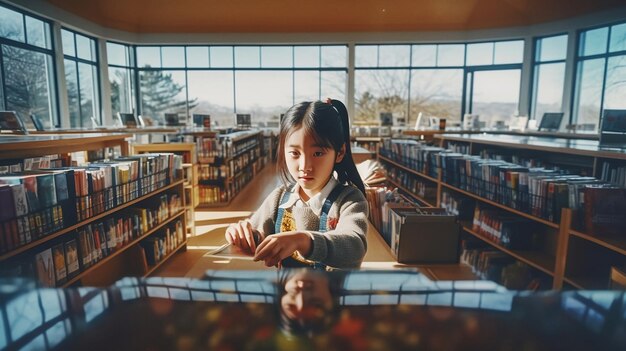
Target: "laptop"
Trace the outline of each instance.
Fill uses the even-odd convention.
[[[538,128],[538,131],[558,131],[560,128],[561,122],[563,118],[564,114],[563,112],[547,112],[543,114],[542,119]]]
[[[37,131],[43,131],[45,130],[43,124],[43,123],[40,118],[33,114],[30,114],[30,118],[33,123],[34,126]]]
[[[603,117],[601,121],[600,136],[599,145],[603,147],[626,148],[626,110],[610,109],[605,109],[603,113]]]

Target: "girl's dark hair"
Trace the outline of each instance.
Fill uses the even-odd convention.
[[[352,157],[350,138],[349,120],[347,110],[343,103],[337,100],[330,100],[331,104],[320,101],[311,102],[307,101],[296,104],[287,110],[280,124],[279,141],[277,157],[277,166],[283,183],[288,187],[296,182],[290,175],[286,165],[284,150],[287,137],[295,130],[302,127],[305,133],[312,136],[317,144],[323,147],[331,148],[338,153],[345,144],[345,154],[341,162],[335,164],[334,169],[338,175],[338,181],[342,184],[346,183],[354,185],[365,195],[365,188]]]

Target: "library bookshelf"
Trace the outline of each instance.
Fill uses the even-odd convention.
[[[132,144],[133,154],[149,153],[170,152],[184,156],[183,157],[184,200],[186,221],[186,234],[189,236],[195,236],[195,208],[199,203],[198,174],[198,167],[196,153],[196,148],[194,143],[152,143],[150,144]]]
[[[196,146],[198,165],[199,207],[219,207],[228,205],[233,198],[241,191],[265,164],[266,155],[263,150],[265,142],[261,130],[251,129],[253,130],[235,130],[219,133],[215,131],[195,130],[181,131],[186,141],[193,141]]]
[[[610,273],[614,267],[624,267],[626,263],[626,236],[622,234],[596,232],[590,233],[581,222],[582,210],[566,206],[554,208],[554,212],[560,211],[560,215],[553,213],[546,217],[545,212],[537,213],[530,209],[517,207],[515,203],[471,187],[468,181],[459,183],[458,179],[464,177],[449,174],[457,169],[447,169],[441,156],[428,156],[417,162],[404,158],[396,153],[383,149],[377,156],[387,170],[391,183],[412,197],[426,204],[447,207],[451,198],[457,206],[462,201],[470,206],[459,206],[459,217],[464,233],[487,244],[493,249],[529,266],[549,277],[551,289],[605,289],[609,287]],[[521,159],[535,160],[580,174],[596,177],[610,183],[614,181],[606,171],[610,169],[621,169],[626,167],[626,154],[621,150],[601,148],[595,140],[576,140],[559,138],[511,135],[459,134],[434,135],[435,144],[442,148],[453,150],[453,156],[460,157],[479,155],[485,158],[512,154]],[[522,249],[512,249],[501,243],[491,233],[476,226],[474,217],[478,207],[488,213],[519,221],[533,236],[532,246]],[[421,196],[415,191],[421,187],[414,185],[419,184],[431,189],[428,196]]]
[[[38,135],[28,136],[0,136],[0,162],[4,165],[35,159],[45,158],[51,155],[58,157],[53,167],[28,170],[0,175],[3,184],[0,189],[26,189],[24,213],[17,216],[18,194],[3,198],[3,211],[14,202],[13,217],[2,214],[0,270],[3,276],[17,276],[34,277],[44,286],[64,287],[82,285],[107,286],[124,276],[144,276],[149,274],[176,252],[186,249],[185,212],[183,207],[184,181],[179,176],[182,160],[173,155],[143,156],[129,156],[128,141],[130,134],[93,134]],[[122,157],[109,160],[92,160],[88,167],[71,166],[72,156],[82,152],[98,151],[103,148],[112,148]],[[35,190],[28,189],[26,178],[34,179]],[[57,196],[50,206],[46,200],[54,192]],[[43,179],[54,179],[52,183],[44,183]]]

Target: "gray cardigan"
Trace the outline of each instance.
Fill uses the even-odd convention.
[[[331,207],[328,214],[329,224],[328,231],[319,233],[319,213],[315,213],[308,207],[291,207],[297,230],[305,231],[312,234],[312,250],[306,258],[311,260],[318,261],[330,266],[338,268],[356,268],[360,266],[367,249],[366,236],[368,225],[368,206],[365,196],[356,188],[348,185],[339,195]],[[264,201],[260,208],[251,216],[250,221],[253,227],[266,235],[275,234],[275,223],[280,200],[286,190],[285,186],[280,186],[271,193]],[[333,229],[333,223],[337,224]]]

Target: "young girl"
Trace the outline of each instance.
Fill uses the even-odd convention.
[[[279,149],[277,165],[284,185],[274,190],[250,219],[229,226],[225,235],[228,242],[254,254],[254,260],[262,260],[268,266],[274,266],[297,251],[304,258],[338,268],[359,268],[366,251],[366,234],[368,222],[367,216],[368,210],[363,183],[352,158],[350,143],[348,115],[345,106],[339,101],[330,99],[325,103],[320,101],[299,103],[288,110],[281,122],[279,137]]]

